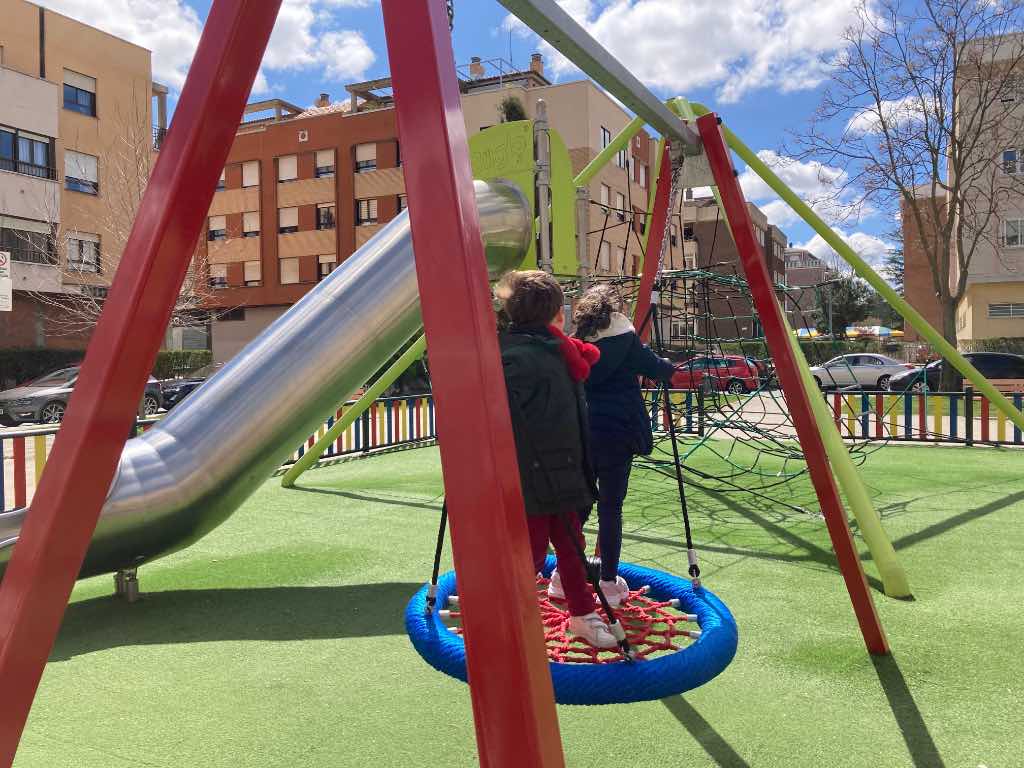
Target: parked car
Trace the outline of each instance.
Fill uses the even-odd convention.
[[[815,366],[810,369],[819,388],[824,389],[854,387],[887,390],[893,377],[904,374],[917,367],[880,354],[862,354],[840,355],[820,366]]]
[[[224,363],[219,362],[206,365],[184,378],[164,381],[162,385],[163,405],[169,411],[203,383],[223,367]]]
[[[716,356],[698,355],[678,365],[676,369],[684,375],[676,378],[677,384],[682,378],[682,387],[689,389],[699,389],[703,387],[724,391],[734,394],[740,394],[754,390],[760,385],[757,366],[746,358],[738,355],[728,355]]]
[[[1006,391],[1019,392],[1024,391],[1024,356],[1010,353],[972,352],[963,355],[985,378],[993,381],[997,388]],[[927,384],[928,390],[939,390],[943,368],[950,364],[941,359],[931,363],[924,367],[893,378],[890,382],[890,389],[895,392],[903,392],[909,390],[920,393]],[[962,387],[959,375],[957,389]]]
[[[18,387],[0,392],[0,425],[9,426],[32,422],[51,424],[60,423],[63,419],[69,397],[78,379],[79,367],[75,366],[58,370]],[[163,403],[159,381],[150,377],[145,389],[144,400],[145,412],[147,416],[156,414]]]

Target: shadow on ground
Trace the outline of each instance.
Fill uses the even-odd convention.
[[[892,655],[871,657],[876,673],[884,691],[915,768],[944,768],[945,764],[942,758],[898,664]]]
[[[128,646],[227,641],[292,641],[396,635],[404,633],[404,609],[409,599],[423,585],[410,583],[378,583],[361,585],[187,590],[144,593],[139,602],[131,605],[111,596],[73,603],[68,607],[60,633],[50,661],[61,661],[100,650]]]
[[[663,698],[662,703],[679,722],[694,738],[719,768],[750,768],[750,766],[736,751],[693,706],[681,696]]]

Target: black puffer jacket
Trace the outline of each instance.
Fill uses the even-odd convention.
[[[592,441],[596,451],[603,445],[627,448],[637,455],[649,455],[653,448],[652,428],[642,395],[638,377],[669,382],[675,370],[669,361],[659,357],[642,343],[626,317],[617,313],[612,316],[612,324],[595,338],[585,339],[600,348],[601,358],[593,367],[585,386],[588,403]]]
[[[570,509],[576,510],[589,507],[596,497],[596,486],[589,456],[587,408],[582,386],[572,381],[559,348],[559,341],[544,328],[513,328],[499,338],[526,511],[528,515],[548,515]]]

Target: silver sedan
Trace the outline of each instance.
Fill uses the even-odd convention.
[[[824,389],[854,387],[883,390],[888,390],[891,378],[914,368],[914,366],[880,354],[862,354],[841,355],[820,366],[811,367],[811,372],[820,388]]]

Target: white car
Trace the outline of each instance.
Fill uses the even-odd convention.
[[[890,379],[917,367],[911,364],[904,363],[883,355],[870,353],[840,355],[820,366],[815,366],[810,369],[820,389],[855,387],[869,389],[888,390]]]

